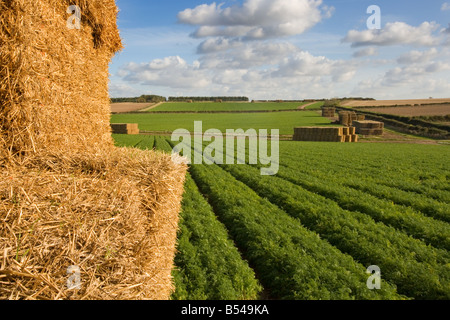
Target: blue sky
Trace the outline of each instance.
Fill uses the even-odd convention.
[[[112,97],[135,96],[143,94],[156,94],[166,96],[247,96],[251,99],[307,99],[352,96],[373,97],[377,99],[436,98],[450,98],[450,0],[407,1],[363,0],[237,0],[216,2],[203,0],[159,1],[115,0],[120,10],[118,22],[125,48],[113,58],[110,68],[111,77],[110,92]],[[369,15],[366,8],[376,4],[381,10],[381,30],[369,30],[367,26]]]

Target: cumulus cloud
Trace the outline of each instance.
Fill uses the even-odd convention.
[[[210,83],[205,70],[199,70],[199,62],[194,62],[193,64],[189,64],[184,60],[178,56],[172,56],[161,59],[156,59],[148,63],[134,63],[132,62],[125,65],[119,70],[118,75],[128,82],[137,84],[161,86],[166,86],[174,88],[198,88],[207,87]]]
[[[374,78],[361,81],[358,88],[367,93],[370,89],[374,92],[383,92],[383,90],[395,89],[410,90],[410,94],[421,92],[425,92],[432,89],[433,92],[439,91],[438,87],[433,89],[430,86],[431,83],[442,83],[447,75],[450,65],[447,53],[440,51],[434,48],[424,51],[414,50],[401,55],[395,60],[396,64],[392,67]],[[430,83],[431,79],[437,80]],[[429,87],[425,90],[425,84]]]
[[[193,9],[186,9],[178,14],[178,19],[180,23],[195,25],[200,27],[192,35],[199,38],[206,37],[239,37],[250,40],[260,39],[264,39],[301,34],[318,23],[324,18],[328,18],[332,15],[334,8],[328,6],[322,5],[322,0],[245,0],[243,4],[224,8],[222,4],[213,3],[200,5]]]
[[[348,81],[352,79],[356,72],[356,68],[352,63],[336,60],[332,60],[322,56],[314,56],[308,52],[304,51],[301,51],[287,58],[280,64],[278,69],[272,73],[272,76],[277,77],[298,77],[309,78],[317,81],[326,77],[330,77],[333,81],[340,82]]]
[[[278,65],[282,59],[300,50],[298,48],[289,42],[253,42],[245,43],[237,41],[232,43],[227,46],[221,45],[222,41],[219,42],[216,47],[211,48],[208,54],[203,55],[200,59],[203,68],[230,69],[250,69],[254,67],[260,67],[268,65]],[[212,42],[210,46],[214,46]]]
[[[422,63],[430,61],[433,58],[437,56],[438,52],[437,48],[433,48],[427,51],[415,51],[415,50],[408,53],[406,53],[400,56],[396,61],[400,64],[407,64]]]
[[[449,70],[450,70],[450,65],[446,63],[438,61],[439,62],[433,62],[421,65],[415,64],[408,66],[400,67],[396,67],[388,71],[385,75],[383,79],[383,84],[386,86],[392,86],[417,84],[419,82],[428,79],[428,75]]]
[[[356,51],[353,55],[354,58],[358,58],[365,57],[374,56],[378,54],[378,50],[376,48],[372,47],[367,47],[369,48],[366,48]]]
[[[449,36],[450,32],[450,22],[448,28],[443,29],[442,31],[444,34],[448,34]]]
[[[353,30],[349,31],[346,37],[341,41],[352,43],[352,47],[371,46],[409,45],[420,46],[434,46],[438,45],[440,40],[433,34],[440,26],[434,22],[424,22],[418,27],[411,26],[403,22],[395,22],[393,23],[387,23],[383,29],[379,30],[367,30],[361,31]]]
[[[441,11],[449,11],[450,9],[450,3],[444,2],[446,3],[443,3],[441,7]]]
[[[119,83],[113,83],[109,85],[109,90],[111,98],[112,97],[129,97],[138,96],[142,94],[138,89],[127,84]]]

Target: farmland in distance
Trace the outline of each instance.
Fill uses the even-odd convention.
[[[174,276],[176,288],[172,299],[300,299],[450,299],[450,207],[449,162],[450,150],[447,145],[373,144],[348,144],[280,141],[280,169],[276,176],[263,177],[258,173],[263,164],[227,165],[191,165],[186,183],[180,226],[178,251]],[[320,124],[318,112],[281,112],[257,119],[258,113],[247,117],[225,114],[211,115],[165,115],[151,114],[132,119],[115,116],[115,121],[133,120],[146,128],[190,128],[192,120],[206,120],[203,129],[250,128],[256,124],[262,128],[279,128],[284,132],[290,132],[294,126]],[[113,135],[118,145],[170,152],[175,144],[169,137]],[[380,266],[382,273],[382,290],[368,290],[366,269],[372,265]],[[147,116],[171,117],[163,124]],[[282,118],[281,114],[288,114],[294,119]],[[321,124],[329,125],[329,119]]]

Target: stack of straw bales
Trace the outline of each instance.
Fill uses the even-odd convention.
[[[122,46],[116,24],[117,8],[113,0],[10,0],[0,2],[0,186],[0,299],[168,299],[173,288],[171,277],[175,248],[177,225],[186,167],[172,162],[169,155],[134,149],[116,148],[111,137],[108,85],[108,66],[111,58]],[[68,5],[79,5],[82,14],[81,29],[67,28]],[[79,269],[79,288],[70,290],[66,282],[78,274],[67,274],[72,265]]]
[[[336,108],[332,107],[323,107],[322,110],[322,116],[324,117],[328,117],[332,118],[335,117]]]
[[[358,114],[357,117],[357,121],[365,121],[365,115],[362,115]]]
[[[356,112],[350,111],[340,111],[339,114],[339,122],[341,125],[348,126],[352,126],[354,121],[363,121],[365,120],[365,116],[356,114]]]
[[[116,124],[111,124],[112,132],[112,133],[117,134],[123,134],[136,135],[140,134],[140,131],[137,123],[120,123]]]
[[[349,111],[340,111],[339,114],[339,122],[341,125],[348,126],[352,126],[353,121],[356,121],[357,119],[357,115],[355,112]]]
[[[384,124],[383,122],[371,121],[366,120],[364,121],[355,121],[354,124],[357,133],[363,135],[383,135],[384,131]]]
[[[294,129],[294,134],[293,141],[307,141],[330,142],[358,142],[358,137],[355,132],[355,128],[351,127],[299,127]]]

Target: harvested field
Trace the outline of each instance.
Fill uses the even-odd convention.
[[[363,111],[374,112],[379,113],[396,115],[403,116],[413,116],[411,117],[420,116],[444,116],[450,114],[450,104],[443,104],[441,105],[427,105],[408,107],[386,107],[374,108],[360,109]]]
[[[403,106],[426,105],[433,104],[450,103],[450,98],[444,98],[442,99],[416,99],[394,100],[367,100],[363,101],[357,100],[350,100],[343,103],[343,105],[350,107],[370,107],[393,106]]]
[[[150,107],[155,104],[151,103],[111,103],[110,108],[112,113],[123,113],[137,111]]]

